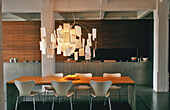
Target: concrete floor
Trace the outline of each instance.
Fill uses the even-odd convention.
[[[158,93],[154,91],[153,90],[151,87],[145,86],[137,86],[137,95],[141,97],[141,98],[148,107],[152,110],[170,110],[170,94],[169,92],[163,93]]]
[[[170,110],[170,94],[169,92],[165,93],[156,93],[156,92],[152,90],[152,87],[146,86],[137,86],[136,88],[137,110]],[[111,95],[110,96],[112,103],[112,110],[130,110],[130,108],[127,102],[127,86],[123,85],[121,90],[122,104],[120,103],[118,95],[118,91],[111,91]],[[89,110],[89,107],[87,91],[78,91],[78,94],[77,101],[74,105],[74,110]],[[108,109],[108,102],[106,107],[104,107],[103,103],[103,99],[102,99],[98,98],[100,99],[95,99],[94,102],[93,110],[103,110]],[[70,108],[69,104],[69,100],[66,98],[62,99],[61,100],[61,104],[55,103],[55,109],[61,109],[69,110]],[[37,103],[37,106],[41,106],[42,107],[41,110],[51,110],[52,94],[48,97],[48,101],[47,102],[46,100],[44,104]],[[23,104],[19,105],[21,110],[22,110],[22,106],[26,107],[24,106],[28,103]],[[36,97],[37,102],[38,101],[38,97]],[[29,103],[30,104],[31,107],[33,103]],[[43,98],[45,97],[41,96],[42,99],[45,99]],[[29,98],[27,98],[27,101],[29,101]],[[37,108],[40,109],[40,107]],[[60,108],[57,108],[58,107]]]

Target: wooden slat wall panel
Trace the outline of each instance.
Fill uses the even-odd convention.
[[[4,62],[9,62],[9,59],[12,58],[18,58],[19,63],[20,62],[24,62],[26,60],[30,61],[35,60],[41,60],[41,54],[39,49],[40,49],[39,45],[40,37],[40,22],[30,21],[18,22],[19,21],[15,22],[3,22],[3,46],[4,52],[3,50],[4,58]]]

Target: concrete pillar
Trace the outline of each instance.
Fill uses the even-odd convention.
[[[3,67],[3,43],[2,28],[2,0],[0,0],[0,110],[5,110],[5,106],[4,91],[4,82]]]
[[[51,34],[55,28],[55,21],[53,9],[53,0],[41,0],[41,26],[46,28],[46,32],[47,38],[46,36],[47,43],[47,47],[51,46],[50,45],[50,38]],[[42,76],[45,76],[47,72],[48,73],[55,73],[55,57],[53,58],[47,58],[47,55],[42,55],[41,59],[42,65]]]
[[[167,0],[158,0],[157,3],[157,8],[154,12],[154,63],[153,68],[154,66],[153,75],[153,89],[157,92],[168,92],[169,87],[169,83],[168,79],[169,75],[168,70],[168,61],[169,55],[168,51],[169,43],[169,21],[168,17],[169,11],[169,1]]]

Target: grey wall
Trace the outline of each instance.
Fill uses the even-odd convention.
[[[6,82],[20,77],[25,76],[41,76],[41,63],[3,63],[4,77],[4,84],[5,90],[4,88],[5,96],[7,96],[7,92],[9,91],[6,91]],[[41,86],[37,85],[34,88],[34,90],[40,90],[41,88]],[[16,95],[17,94],[18,96],[18,92],[17,92],[11,95],[15,95],[14,94]],[[7,97],[5,97],[5,103],[7,102]],[[12,100],[15,100],[17,99],[13,99],[13,98],[12,96]],[[16,89],[15,87],[14,90]],[[5,104],[6,105],[7,107],[7,104]]]
[[[113,63],[109,62],[105,63],[101,62],[89,62],[91,63],[79,62],[75,63],[71,62],[57,62],[56,65],[56,73],[61,72],[62,72],[66,75],[69,74],[73,74],[76,72],[82,72],[80,73],[86,72],[90,72],[94,75],[92,76],[101,76],[106,72],[111,73],[115,72],[119,72],[124,76],[129,76],[134,80],[136,81],[136,84],[148,84],[152,85],[153,79],[153,67],[151,62],[119,62]],[[18,78],[22,76],[41,76],[41,63],[4,63],[4,82]]]
[[[24,76],[41,76],[41,63],[3,63],[4,65],[3,64],[4,74],[4,80],[5,82],[8,81]]]
[[[66,75],[72,73],[70,74],[74,74],[76,72],[90,72],[94,75],[92,76],[101,76],[104,74],[102,73],[109,72],[107,73],[119,72],[124,76],[130,76],[134,81],[135,79],[136,84],[148,84],[152,85],[153,77],[152,72],[153,74],[153,70],[152,63],[150,62],[119,62],[113,63],[109,62],[105,63],[101,62],[92,62],[88,63],[80,62],[75,63],[69,62],[57,62],[56,65],[56,72],[62,72]]]

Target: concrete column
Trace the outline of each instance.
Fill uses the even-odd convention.
[[[0,0],[0,110],[5,110],[5,106],[4,91],[4,82],[3,67],[3,43],[2,28],[2,0]]]
[[[169,21],[168,17],[169,11],[169,1],[167,0],[158,0],[157,3],[157,8],[154,12],[154,63],[153,68],[154,66],[153,75],[153,89],[157,92],[168,92],[169,85],[168,76],[169,76],[168,69],[168,62],[169,54],[168,56],[169,38]]]
[[[55,28],[55,22],[53,8],[53,0],[41,0],[41,26],[46,28],[46,32],[47,38],[46,36],[47,43],[47,47],[51,46],[50,45],[50,38],[51,34]],[[41,59],[42,65],[42,76],[45,76],[47,72],[48,73],[55,73],[55,57],[53,58],[47,58],[47,55],[42,55]]]

